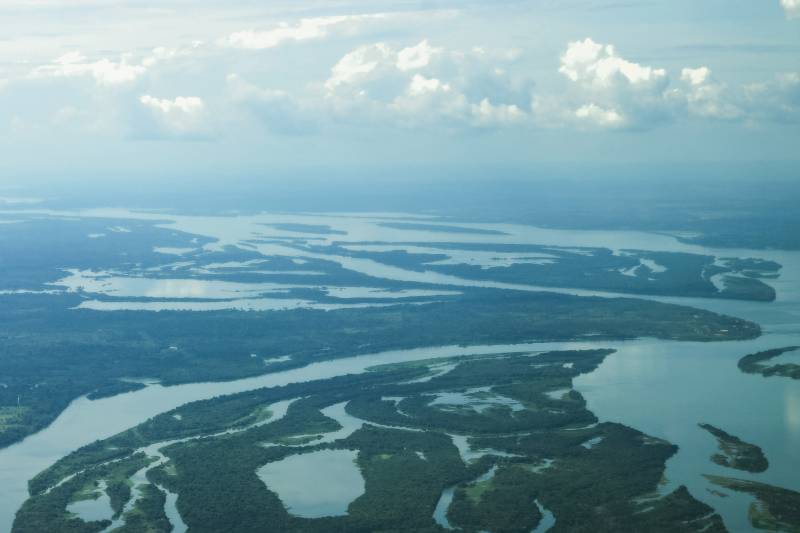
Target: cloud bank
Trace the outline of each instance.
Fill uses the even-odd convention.
[[[378,139],[415,131],[451,136],[509,132],[521,139],[556,130],[601,136],[604,132],[645,132],[680,124],[725,125],[729,128],[770,128],[800,123],[800,73],[751,66],[748,80],[737,78],[730,63],[660,56],[645,44],[604,42],[589,31],[576,39],[553,44],[502,36],[450,31],[430,13],[410,12],[366,13],[309,16],[242,29],[240,21],[226,22],[226,31],[183,42],[177,33],[168,45],[88,51],[84,43],[71,44],[52,60],[18,63],[14,70],[0,70],[0,87],[7,102],[33,90],[38,95],[27,108],[16,106],[4,115],[18,132],[37,122],[40,130],[49,126],[121,138],[212,141],[260,132],[268,136],[337,138],[360,135]],[[800,0],[780,0],[787,17],[800,16]],[[0,108],[0,134],[4,126]]]

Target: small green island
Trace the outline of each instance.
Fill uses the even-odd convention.
[[[762,450],[759,446],[745,442],[737,437],[726,432],[725,431],[707,423],[702,423],[698,425],[713,435],[717,439],[719,447],[719,453],[712,455],[711,460],[717,464],[730,468],[755,473],[763,472],[768,468],[769,464]]]
[[[767,362],[781,355],[798,350],[800,347],[796,346],[778,348],[747,355],[740,359],[738,366],[742,372],[752,374],[760,374],[765,377],[778,376],[788,377],[794,379],[800,379],[800,364],[795,363],[765,364]]]

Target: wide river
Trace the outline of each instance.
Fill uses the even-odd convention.
[[[500,231],[506,235],[468,235],[385,228],[362,216],[316,216],[191,217],[112,210],[94,210],[68,214],[72,215],[170,221],[164,226],[217,239],[215,246],[241,243],[263,228],[264,222],[326,224],[348,233],[331,240],[398,242],[501,242],[699,253],[721,257],[754,257],[778,261],[784,266],[779,279],[768,281],[777,289],[777,302],[766,303],[690,298],[652,298],[657,300],[686,304],[755,321],[761,325],[765,334],[756,340],[703,343],[643,339],[620,342],[577,342],[463,347],[451,346],[392,351],[316,363],[300,368],[231,382],[190,384],[170,387],[152,385],[139,391],[99,400],[76,399],[49,427],[0,452],[0,531],[10,530],[15,512],[27,497],[26,481],[70,451],[99,439],[110,437],[159,413],[191,401],[248,390],[360,372],[376,364],[478,353],[605,347],[618,349],[594,372],[575,379],[575,386],[587,399],[589,408],[603,421],[619,422],[678,445],[681,449],[667,464],[665,491],[684,483],[695,497],[718,509],[730,531],[751,531],[747,516],[750,497],[735,493],[726,499],[713,494],[703,474],[718,474],[757,480],[800,491],[800,381],[779,377],[765,378],[741,373],[736,365],[741,356],[760,350],[800,344],[800,252],[716,249],[684,244],[669,236],[636,232],[554,230],[507,224],[467,224],[463,226]],[[697,425],[705,421],[762,447],[771,465],[765,473],[754,475],[725,469],[709,461],[717,446],[715,439]],[[338,261],[346,268],[379,277],[409,281],[425,281],[454,286],[497,286],[502,285],[383,266],[373,261],[323,255],[319,256]],[[311,257],[317,255],[271,245],[259,251]],[[558,288],[558,292],[615,296],[613,294]],[[64,215],[50,212],[36,215]],[[514,286],[531,290],[535,287]]]

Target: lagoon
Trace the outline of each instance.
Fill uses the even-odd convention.
[[[323,450],[315,452],[290,456],[280,461],[269,463],[258,470],[257,474],[267,487],[278,495],[291,514],[306,518],[314,518],[346,515],[349,504],[364,492],[364,480],[356,463],[358,452],[351,450]]]

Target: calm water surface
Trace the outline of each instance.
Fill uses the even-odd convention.
[[[364,493],[365,486],[363,477],[356,463],[358,452],[351,450],[323,450],[315,452],[290,456],[280,461],[272,462],[260,468],[257,473],[260,479],[279,496],[291,514],[306,518],[315,518],[327,516],[339,516],[347,514],[347,508],[350,503]]]

